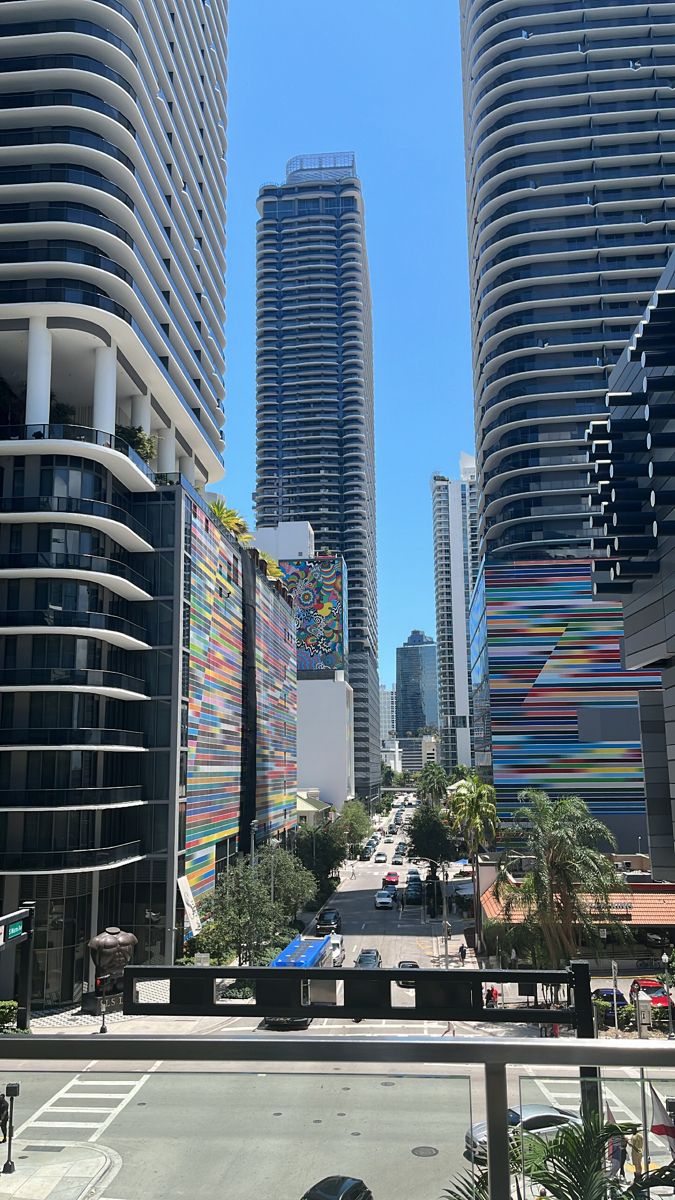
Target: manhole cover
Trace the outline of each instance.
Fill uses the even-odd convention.
[[[338,1112],[337,1115],[338,1117],[342,1117],[346,1116],[346,1113],[344,1112]]]
[[[341,1089],[341,1090],[346,1091],[348,1091],[352,1089],[348,1086],[346,1086]]]
[[[275,1117],[280,1117],[282,1114],[282,1112],[274,1112],[272,1115]]]
[[[434,1157],[439,1153],[438,1149],[431,1146],[418,1146],[412,1149],[412,1154],[418,1157],[426,1158],[427,1157]]]
[[[350,1136],[357,1137],[361,1136],[361,1133],[359,1132],[352,1132]]]
[[[392,1081],[383,1081],[385,1082],[381,1082],[381,1086],[386,1087],[392,1087],[396,1084]]]
[[[313,1122],[314,1124],[318,1124],[322,1123],[322,1120],[320,1119],[314,1119]]]

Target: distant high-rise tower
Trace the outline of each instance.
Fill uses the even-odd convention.
[[[257,273],[257,463],[256,510],[258,526],[273,526],[282,521],[309,521],[315,532],[317,553],[327,550],[343,555],[348,567],[348,676],[354,692],[355,783],[359,796],[376,796],[380,782],[374,428],[371,309],[363,201],[353,153],[300,156],[288,162],[285,185],[264,185],[258,196]]]
[[[396,700],[396,692],[395,688],[388,688],[384,685],[380,684],[380,737],[382,741],[390,737],[395,732],[396,726],[396,712],[395,708]]]
[[[476,469],[474,456],[462,453],[460,457],[460,479],[452,480],[442,474],[434,474],[431,481],[432,497],[438,686],[438,706],[442,764],[448,771],[460,763],[468,765],[473,762],[473,719],[470,671],[468,618],[471,592],[478,572]]]
[[[399,737],[415,735],[421,730],[431,727],[437,728],[438,720],[436,646],[432,638],[418,630],[413,630],[407,640],[396,652],[396,731]]]

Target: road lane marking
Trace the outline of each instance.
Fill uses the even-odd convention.
[[[94,1143],[108,1127],[116,1117],[130,1102],[137,1094],[150,1077],[149,1073],[142,1076],[128,1094],[122,1101],[110,1114],[98,1128],[94,1134],[87,1140]]]

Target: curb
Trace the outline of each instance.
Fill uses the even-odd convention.
[[[76,1200],[94,1200],[102,1194],[119,1172],[123,1164],[121,1156],[115,1151],[110,1148],[97,1144],[95,1148],[102,1153],[104,1160],[103,1164],[95,1176],[86,1183]]]

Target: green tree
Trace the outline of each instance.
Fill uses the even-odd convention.
[[[457,764],[452,770],[450,776],[450,782],[454,784],[460,781],[470,778],[473,773],[472,768],[464,764]]]
[[[296,853],[303,865],[312,872],[321,887],[334,875],[347,857],[347,846],[344,826],[338,820],[317,828],[310,828],[306,826],[299,830],[296,842]]]
[[[474,922],[477,946],[482,943],[482,912],[480,902],[480,889],[478,863],[479,850],[493,842],[498,826],[498,820],[495,800],[496,794],[493,786],[483,781],[476,773],[472,772],[459,785],[453,794],[452,803],[452,819],[455,828],[464,840],[473,869],[474,903]]]
[[[606,853],[617,844],[610,830],[592,815],[583,799],[572,794],[551,798],[543,791],[525,790],[519,794],[519,820],[510,829],[511,836],[522,845],[501,857],[495,888],[497,897],[503,906],[505,920],[510,921],[516,912],[540,927],[550,964],[555,967],[573,957],[582,941],[598,947],[598,925],[615,927],[610,901],[610,893],[626,890],[626,885]],[[520,885],[514,884],[510,869],[524,861],[528,866]]]
[[[265,564],[268,578],[273,579],[281,579],[283,574],[277,560],[271,555],[266,552],[258,550],[259,559]]]
[[[420,798],[433,802],[446,801],[449,781],[445,771],[438,763],[430,762],[423,767],[418,776],[417,784]]]
[[[218,522],[229,532],[233,534],[242,545],[249,545],[253,540],[246,521],[236,509],[229,508],[223,498],[216,498],[210,505],[210,510],[213,517]]]
[[[314,876],[297,857],[281,847],[265,844],[259,849],[256,860],[256,872],[267,888],[270,896],[283,911],[289,924],[296,920],[298,911],[316,898],[317,884]]]
[[[350,853],[355,856],[359,848],[367,839],[372,831],[373,826],[365,806],[360,799],[346,800],[338,819],[344,831],[345,840]]]
[[[456,846],[448,824],[446,815],[440,806],[424,801],[415,811],[412,817],[408,833],[408,840],[413,856],[431,860],[433,864],[451,861],[455,853]],[[436,868],[432,865],[432,874],[436,874]]]
[[[388,788],[394,786],[394,782],[395,774],[391,765],[382,761],[381,764],[381,787]]]
[[[288,917],[282,905],[271,901],[269,882],[257,868],[252,868],[249,858],[242,858],[218,879],[214,892],[209,896],[199,911],[205,926],[199,937],[199,948],[207,950],[220,958],[226,957],[228,951],[235,954],[239,964],[248,965],[255,963],[270,945],[286,945],[289,939]]]

